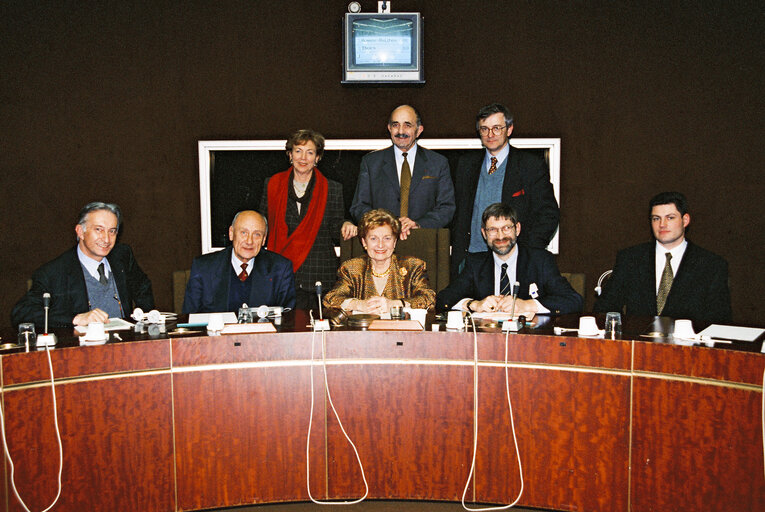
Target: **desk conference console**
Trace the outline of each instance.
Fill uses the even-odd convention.
[[[311,495],[320,500],[356,499],[364,494],[364,484],[352,449],[345,439],[325,397],[320,335],[306,330],[307,314],[297,311],[286,315],[278,333],[207,337],[203,333],[174,336],[121,335],[134,341],[79,347],[77,339],[61,337],[52,355],[64,458],[61,498],[52,511],[170,511],[309,500],[306,484],[306,447],[311,395],[311,342],[315,342],[313,385],[316,394],[310,448]],[[551,326],[509,335],[509,380],[525,487],[519,506],[578,511],[764,511],[765,491],[761,415],[765,354],[759,354],[759,343],[730,348],[683,347],[634,336],[635,341],[553,336]],[[344,427],[357,447],[369,486],[369,499],[459,501],[470,469],[473,437],[473,333],[467,332],[338,331],[327,332],[325,340],[329,391]],[[8,445],[14,461],[16,488],[33,511],[47,506],[55,496],[58,458],[46,353],[18,351],[2,354],[2,394]],[[521,486],[505,392],[504,333],[478,333],[479,383],[478,446],[475,472],[467,498],[482,503],[510,503]],[[0,510],[22,511],[11,489],[6,459]],[[565,316],[549,323],[563,324]]]

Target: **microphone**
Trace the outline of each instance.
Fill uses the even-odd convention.
[[[55,334],[48,334],[48,319],[50,304],[51,297],[50,293],[46,292],[42,296],[43,301],[43,305],[45,313],[44,316],[44,334],[38,335],[37,340],[37,346],[47,346],[54,345],[58,342]]]
[[[315,331],[326,331],[330,330],[329,321],[324,319],[323,320],[322,302],[321,298],[322,288],[322,284],[319,280],[315,283],[315,287],[318,301],[320,320],[314,320],[313,325]]]
[[[322,302],[321,299],[322,289],[322,285],[321,281],[316,281],[315,286],[318,301],[320,320],[323,320]]]
[[[516,280],[512,288],[512,297],[513,301],[511,307],[510,318],[504,322],[503,321],[502,330],[507,331],[517,331],[520,329],[519,322],[513,320],[514,313],[517,297],[520,290],[520,283]],[[524,322],[525,324],[525,317]]]

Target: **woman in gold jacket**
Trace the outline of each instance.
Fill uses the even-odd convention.
[[[324,305],[350,311],[361,311],[367,313],[381,314],[389,312],[391,306],[404,306],[414,308],[432,308],[435,303],[435,293],[429,285],[425,262],[417,258],[409,256],[399,257],[393,254],[401,229],[400,222],[386,209],[369,210],[362,217],[358,227],[361,243],[367,252],[366,256],[351,259],[342,264],[338,271],[338,279],[334,287],[324,298]]]

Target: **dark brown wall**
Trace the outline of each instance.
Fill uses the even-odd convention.
[[[765,326],[765,314],[755,308],[765,289],[761,219],[756,197],[762,197],[763,123],[763,34],[765,23],[760,1],[689,3],[692,7],[671,7],[663,1],[623,2],[460,2],[395,0],[394,11],[421,11],[425,18],[426,86],[409,88],[348,88],[340,85],[341,20],[347,0],[280,2],[251,1],[60,2],[6,1],[0,7],[0,194],[2,218],[0,269],[0,326],[9,324],[8,314],[34,268],[73,245],[75,214],[84,203],[95,199],[120,203],[126,218],[121,241],[129,243],[152,280],[160,308],[171,308],[171,270],[188,267],[200,248],[197,140],[279,138],[300,127],[313,127],[331,138],[382,137],[387,113],[398,103],[413,103],[423,112],[426,137],[470,137],[477,107],[498,99],[515,111],[515,135],[562,137],[562,207],[560,268],[587,272],[589,289],[599,273],[613,264],[616,249],[648,239],[647,200],[658,191],[678,188],[690,197],[692,212],[691,239],[729,259],[735,320]],[[363,0],[364,10],[376,10],[376,1]]]

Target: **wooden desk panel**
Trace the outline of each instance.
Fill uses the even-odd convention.
[[[173,456],[170,375],[166,373],[144,376],[130,376],[80,382],[61,383],[56,385],[59,421],[64,457],[62,492],[56,511],[113,510],[167,511],[174,509]],[[15,481],[20,494],[31,510],[41,510],[50,504],[56,494],[59,460],[52,413],[52,398],[49,385],[6,391],[4,395],[7,442],[16,466]],[[7,484],[11,511],[23,511]]]
[[[56,376],[75,378],[57,385],[66,463],[62,501],[55,510],[177,510],[183,510],[306,499],[305,447],[310,403],[310,349],[313,335],[315,407],[311,449],[311,488],[316,499],[356,499],[364,493],[354,454],[339,429],[324,397],[320,334],[283,332],[274,334],[173,339],[58,349],[53,353]],[[756,510],[765,500],[760,422],[760,383],[765,355],[634,342],[520,334],[509,338],[510,385],[525,481],[521,505],[572,510]],[[339,331],[326,335],[329,387],[343,423],[360,451],[370,487],[370,498],[459,500],[470,468],[473,410],[473,334],[460,333]],[[21,385],[46,380],[47,366],[43,353],[2,355],[4,399],[11,452],[20,463],[17,481],[36,509],[53,497],[57,456],[50,412],[50,389],[42,385]],[[468,496],[487,502],[507,503],[516,497],[519,486],[515,452],[508,420],[503,367],[505,335],[479,333],[479,447],[475,479]],[[19,510],[14,497],[8,496],[9,510]],[[134,375],[113,375],[133,371],[158,371]],[[636,377],[630,372],[634,346]]]
[[[761,416],[762,394],[746,390],[684,382],[636,377],[634,384],[633,442],[632,465],[632,511],[679,510],[713,510],[717,512],[765,511],[765,476],[763,472],[763,458]]]

